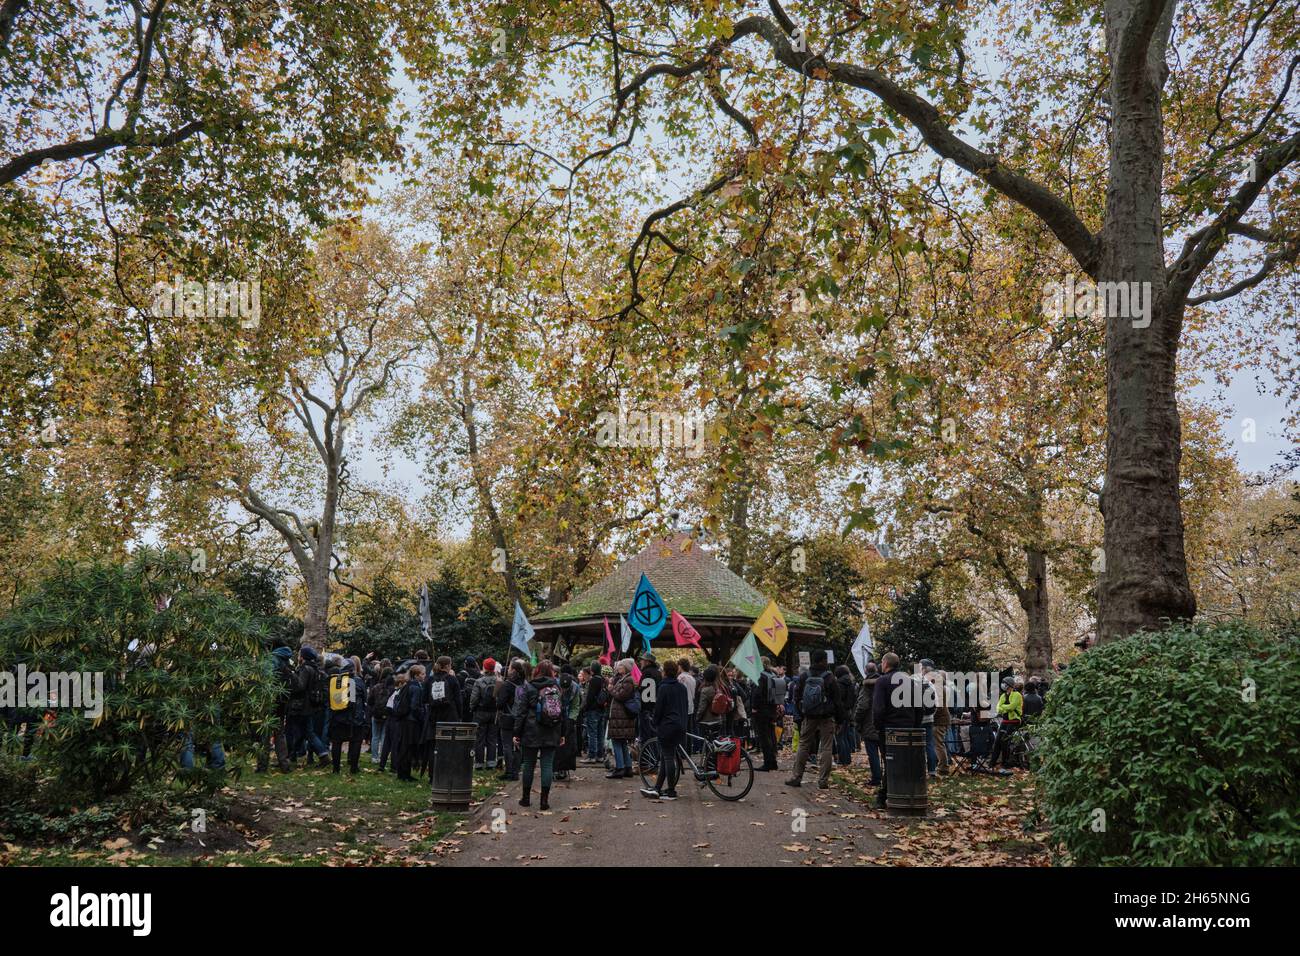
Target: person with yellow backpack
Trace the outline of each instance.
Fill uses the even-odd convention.
[[[365,682],[358,658],[354,657],[344,660],[338,672],[329,678],[328,705],[331,716],[329,730],[333,773],[340,773],[342,745],[345,741],[348,745],[349,772],[354,775],[358,773],[362,746],[369,723]]]

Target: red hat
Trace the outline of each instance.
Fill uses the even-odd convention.
[[[493,658],[489,657],[484,659],[483,664],[483,670],[488,673],[494,673],[496,662]]]

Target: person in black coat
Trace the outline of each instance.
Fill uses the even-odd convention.
[[[893,728],[908,728],[921,726],[922,710],[909,684],[911,677],[899,668],[900,658],[890,651],[881,658],[882,676],[877,680],[873,694],[873,723],[882,747],[886,741],[886,730]],[[887,797],[888,780],[887,773],[882,778],[881,786],[876,799],[877,808],[885,808]]]
[[[608,701],[607,695],[603,696],[607,685],[606,680],[601,673],[599,662],[592,665],[590,678],[585,685],[585,696],[582,714],[584,732],[587,745],[586,749],[588,760],[604,762],[604,731]]]
[[[656,688],[650,700],[657,700],[657,689],[662,677],[662,671],[657,660],[650,652],[643,654],[641,665],[641,681],[639,690],[642,694],[642,701],[646,700],[644,692],[647,687],[652,685]],[[638,719],[638,739],[643,743],[654,736],[652,713],[649,708],[643,706]]]
[[[342,745],[346,742],[348,746],[349,773],[355,775],[359,770],[359,759],[365,734],[369,727],[369,714],[367,708],[367,698],[364,678],[360,676],[356,658],[344,660],[337,675],[331,679],[332,686],[339,682],[346,682],[348,686],[348,704],[344,709],[332,711],[329,733],[331,743],[332,773],[340,773]]]
[[[517,658],[510,662],[506,678],[496,690],[496,710],[502,760],[501,780],[506,781],[518,780],[519,774],[520,755],[518,746],[513,743],[515,716],[518,700],[526,683],[525,663]]]
[[[685,743],[690,707],[686,687],[677,681],[679,667],[675,661],[668,661],[663,666],[662,677],[659,682],[652,719],[659,746],[660,757],[655,787],[642,789],[642,794],[652,799],[677,800],[676,786],[679,776],[678,748]]]
[[[428,706],[425,717],[424,744],[420,757],[419,774],[431,776],[436,742],[436,729],[439,722],[460,722],[462,695],[459,679],[452,671],[452,659],[442,655],[435,663],[433,672],[425,684],[425,700]]]
[[[526,684],[515,711],[514,744],[522,749],[521,771],[522,793],[519,806],[530,807],[530,795],[536,763],[541,762],[541,797],[539,809],[549,810],[549,792],[552,782],[556,748],[564,743],[563,724],[562,691],[554,676],[554,666],[547,660],[538,664],[531,680]],[[553,698],[556,713],[552,716],[548,713]]]
[[[411,771],[416,752],[421,740],[424,713],[425,709],[423,684],[424,670],[422,665],[414,664],[404,673],[407,679],[396,700],[393,717],[398,731],[394,755],[394,768],[398,781],[414,782]]]

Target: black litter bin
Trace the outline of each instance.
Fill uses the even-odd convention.
[[[885,728],[885,768],[887,797],[886,804],[889,811],[896,814],[912,816],[924,816],[928,809],[927,770],[925,732],[923,728]]]
[[[469,810],[473,777],[473,754],[477,725],[473,723],[451,722],[440,722],[436,724],[435,739],[435,751],[432,772],[431,802],[434,809],[455,812],[465,812]]]

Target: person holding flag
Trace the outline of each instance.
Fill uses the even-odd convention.
[[[771,658],[764,656],[761,660],[762,669],[758,680],[751,707],[754,728],[763,756],[763,764],[755,769],[761,771],[773,771],[779,769],[776,757],[776,723],[783,715],[786,690],[785,679],[775,675]]]

